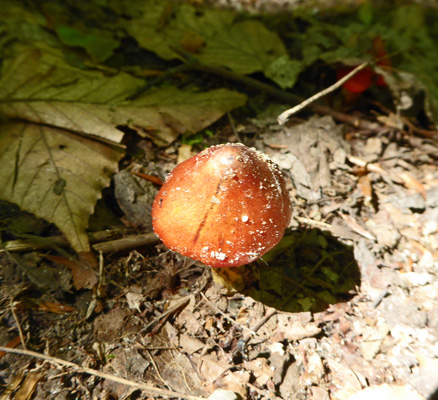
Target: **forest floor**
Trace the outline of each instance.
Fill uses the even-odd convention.
[[[412,132],[396,133],[389,128],[376,133],[363,132],[335,123],[330,116],[313,116],[307,121],[297,120],[281,128],[270,118],[236,125],[237,132],[227,123],[220,127],[225,142],[252,136],[254,145],[268,153],[288,175],[290,195],[294,201],[292,224],[286,236],[298,233],[311,238],[293,250],[295,255],[287,267],[299,269],[316,262],[325,273],[314,278],[304,294],[299,292],[290,306],[272,308],[263,301],[263,291],[269,294],[279,288],[263,288],[263,281],[259,282],[262,302],[239,292],[231,292],[212,280],[210,268],[168,251],[160,244],[124,255],[110,254],[104,258],[99,278],[79,270],[73,278],[74,286],[63,281],[63,275],[40,267],[30,279],[24,268],[40,256],[35,252],[11,258],[1,254],[2,309],[1,344],[20,339],[16,328],[20,326],[23,339],[40,352],[134,382],[146,382],[151,386],[191,396],[207,397],[219,387],[240,394],[243,398],[343,400],[364,389],[389,384],[392,390],[401,390],[394,398],[435,398],[438,379],[438,185],[437,148],[430,139],[418,137]],[[137,387],[72,370],[57,363],[4,353],[0,360],[0,374],[5,390],[2,399],[15,392],[15,398],[52,399],[90,398],[141,399],[158,394]],[[320,307],[312,299],[312,293],[321,293],[333,283],[329,271],[337,275],[334,258],[338,252],[353,254],[354,262],[341,267],[360,271],[360,278],[331,304]],[[164,170],[176,164],[176,147],[159,155]],[[312,311],[312,304],[322,309],[316,312],[294,310],[298,303]],[[43,293],[39,280],[58,289]],[[334,256],[322,256],[322,250]]]
[[[286,232],[282,250],[267,263],[259,262],[237,271],[245,278],[228,285],[224,274],[170,251],[151,234],[138,228],[146,218],[158,187],[130,173],[139,166],[123,162],[107,198],[115,199],[125,215],[97,214],[93,218],[117,221],[116,231],[138,235],[140,245],[117,241],[93,247],[103,253],[93,269],[71,259],[60,247],[56,256],[47,251],[0,252],[0,344],[9,350],[0,354],[0,400],[11,399],[147,399],[161,397],[193,399],[309,399],[314,400],[407,399],[438,399],[438,156],[436,132],[421,129],[377,103],[364,98],[342,110],[345,115],[374,122],[366,129],[358,128],[321,113],[309,113],[280,127],[276,121],[277,109],[255,119],[227,115],[210,128],[214,134],[202,142],[202,146],[228,142],[242,142],[268,154],[284,171],[293,207],[292,221]],[[138,138],[127,144],[132,154],[141,148],[144,165],[153,166],[148,174],[165,176],[178,163],[203,147],[176,142],[165,149],[154,146],[150,140]],[[142,198],[132,202],[133,187],[141,187]]]

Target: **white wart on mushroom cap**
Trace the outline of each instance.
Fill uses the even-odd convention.
[[[169,175],[156,197],[153,205],[152,216],[154,230],[166,246],[184,255],[202,262],[213,267],[226,267],[246,264],[260,257],[272,248],[280,241],[291,218],[291,204],[285,185],[283,176],[277,165],[264,154],[240,144],[226,144],[211,147],[178,165]]]

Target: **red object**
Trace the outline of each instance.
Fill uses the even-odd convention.
[[[178,165],[169,175],[156,197],[152,209],[153,229],[167,247],[180,253],[214,267],[227,267],[243,265],[253,261],[263,255],[280,241],[291,218],[291,204],[280,169],[265,155],[242,144],[225,144],[211,147]]]
[[[382,75],[376,74],[370,66],[367,66],[356,74],[341,86],[350,92],[359,94],[365,91],[374,83],[379,86],[387,86],[387,85]],[[391,68],[391,62],[387,55],[384,40],[379,36],[373,37],[373,49],[372,53],[377,65],[386,68]],[[349,67],[345,66],[337,68],[337,80],[339,80],[345,76],[357,66]]]
[[[372,85],[372,81],[374,73],[371,67],[366,67],[357,73],[351,78],[341,86],[352,93],[362,93],[368,89]],[[339,80],[356,68],[357,67],[339,67],[337,70],[337,79]]]

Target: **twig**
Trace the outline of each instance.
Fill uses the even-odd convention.
[[[69,245],[68,241],[63,236],[41,237],[33,235],[26,235],[26,238],[4,242],[0,250],[0,254],[7,251],[14,252],[23,252],[39,250],[43,250],[51,248],[64,247],[68,247]],[[127,229],[117,229],[115,230],[108,230],[97,232],[91,232],[87,233],[90,243],[102,242],[114,239],[123,235],[130,231]]]
[[[186,373],[185,373],[183,368],[177,360],[175,356],[173,351],[170,351],[170,353],[174,361],[180,370],[181,373],[185,384],[190,393],[191,391],[192,393],[192,389],[188,383]],[[180,354],[182,354],[181,352]]]
[[[388,172],[383,169],[379,164],[375,163],[371,163],[364,160],[358,157],[352,155],[348,155],[348,160],[352,163],[369,171],[374,172],[381,175],[388,175]]]
[[[172,306],[166,311],[161,314],[153,320],[146,325],[139,333],[143,334],[150,331],[150,329],[160,321],[167,317],[171,314],[176,312],[183,307],[185,307],[190,301],[193,296],[194,295],[189,295],[179,300]]]
[[[193,361],[190,354],[189,356],[187,353],[183,353],[186,357],[190,363],[193,369],[200,380],[200,381],[205,382],[207,379],[202,376],[198,368]]]
[[[254,324],[251,328],[252,331],[257,332],[271,317],[277,313],[277,310],[274,308],[272,308],[263,318]],[[251,337],[249,335],[245,335],[245,336],[243,339],[245,343],[248,343]]]
[[[26,351],[26,343],[20,323],[14,309],[15,303],[14,304],[11,298],[10,305],[10,309],[16,323],[20,338],[22,346]]]
[[[344,83],[361,70],[365,68],[369,63],[368,61],[361,64],[354,69],[349,73],[332,85],[316,94],[305,100],[299,104],[285,111],[279,115],[277,119],[279,124],[283,125],[286,123],[290,116],[300,111],[315,101],[324,96],[339,88]]]
[[[251,335],[256,335],[256,332],[245,326],[240,324],[227,315],[223,312],[216,306],[201,292],[200,294],[210,307],[215,311],[220,314],[226,319],[236,326],[245,330]]]
[[[235,135],[238,141],[240,142],[242,141],[238,132],[237,131],[236,127],[230,112],[227,112],[227,116],[231,127],[234,135]]]
[[[138,235],[114,240],[102,243],[98,243],[93,245],[93,249],[99,252],[106,254],[116,252],[128,251],[131,250],[149,245],[153,245],[159,243],[159,238],[153,233],[145,233],[147,234]]]
[[[254,324],[251,328],[254,332],[257,332],[270,318],[278,312],[276,309],[272,308],[262,319]]]
[[[173,390],[173,389],[166,381],[162,376],[155,361],[152,356],[148,350],[146,350],[146,352],[159,378],[164,384],[166,386],[170,389]]]
[[[238,74],[224,68],[206,65],[203,64],[189,53],[182,49],[171,46],[172,50],[190,62],[193,70],[209,73],[233,81],[240,83],[244,85],[266,93],[277,100],[293,104],[305,101],[301,97],[252,78]],[[356,128],[374,132],[379,132],[383,129],[381,124],[361,119],[357,117],[334,110],[329,107],[315,103],[311,103],[308,108],[317,113],[329,115],[337,120],[353,126]]]
[[[86,367],[82,367],[72,362],[63,360],[58,358],[32,351],[27,350],[15,349],[0,346],[0,351],[16,354],[24,355],[29,357],[33,357],[47,361],[53,364],[61,365],[70,368],[79,373],[83,373],[97,377],[142,390],[153,396],[158,396],[172,398],[179,398],[191,400],[204,400],[204,398],[163,389],[141,383],[136,382]]]
[[[298,217],[294,217],[295,220],[303,224],[306,224],[311,226],[315,226],[319,228],[331,230],[332,229],[332,225],[325,223],[321,221],[318,221],[307,218],[296,216]]]

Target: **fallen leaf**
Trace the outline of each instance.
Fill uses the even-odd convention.
[[[91,134],[120,144],[124,134],[115,127],[111,120],[111,114],[110,104],[122,100],[142,84],[142,80],[135,78],[123,73],[108,78],[98,71],[87,71],[72,67],[64,61],[62,53],[51,52],[27,46],[17,45],[11,51],[9,57],[4,57],[0,85],[0,111],[3,115],[13,118],[19,118],[34,122],[55,126],[77,132]]]
[[[120,45],[120,41],[109,35],[105,35],[100,31],[92,32],[88,28],[86,32],[66,25],[60,25],[56,27],[56,32],[61,41],[68,46],[79,47],[83,47],[95,62],[103,62],[111,56],[116,48]]]
[[[16,337],[7,343],[5,347],[11,348],[15,348],[17,346],[21,343],[21,339],[20,336],[16,336]],[[6,353],[7,352],[0,351],[0,358],[2,358]]]
[[[59,314],[64,314],[64,313],[76,311],[77,310],[73,307],[67,306],[62,304],[49,302],[42,302],[38,304],[38,310],[48,312]]]
[[[14,395],[14,399],[21,400],[30,400],[34,396],[37,385],[40,380],[45,376],[45,372],[36,370],[38,371],[29,371],[26,375],[24,380],[21,384],[20,387]]]
[[[360,176],[358,182],[359,186],[367,204],[371,201],[373,191],[372,188],[371,182],[368,175],[362,175],[364,176]]]
[[[249,372],[244,370],[233,372],[229,372],[219,379],[215,380],[215,384],[217,388],[223,389],[225,390],[229,390],[238,394],[243,398],[246,398],[247,389],[247,385],[251,377]]]
[[[12,122],[0,124],[0,199],[14,203],[24,210],[57,225],[76,251],[89,251],[88,238],[85,231],[87,227],[89,217],[93,212],[95,203],[101,196],[101,190],[109,184],[111,176],[115,172],[122,153],[101,143],[59,129],[27,123]]]
[[[281,56],[286,56],[287,52],[283,43],[277,34],[268,30],[260,21],[252,20],[241,21],[237,20],[237,14],[229,11],[214,9],[204,9],[200,10],[187,4],[179,4],[173,8],[171,17],[163,25],[163,15],[166,11],[167,6],[166,2],[156,1],[145,1],[142,6],[143,12],[133,18],[126,27],[128,31],[139,43],[143,47],[154,52],[160,57],[166,59],[175,59],[180,58],[177,53],[172,50],[170,46],[177,46],[191,31],[191,35],[196,37],[196,46],[191,45],[196,51],[196,56],[203,64],[226,67],[237,73],[248,74],[258,71],[263,71]],[[186,39],[181,43],[185,46]],[[159,28],[161,34],[156,34]]]
[[[92,289],[98,281],[98,277],[96,271],[86,266],[82,263],[78,261],[68,259],[64,257],[52,255],[44,255],[44,257],[52,261],[57,264],[65,266],[71,270],[73,279],[73,285],[76,290],[87,289]]]
[[[361,226],[352,216],[345,214],[341,214],[341,216],[346,223],[350,228],[352,231],[370,240],[372,240],[376,241],[376,239],[374,235],[370,232]]]
[[[66,63],[62,55],[51,49],[41,49],[17,45],[3,61],[2,73],[0,83],[0,113],[11,118],[19,118],[34,122],[66,129],[83,134],[93,135],[120,144],[124,134],[117,126],[124,126],[134,129],[141,135],[150,137],[157,144],[162,146],[167,145],[183,133],[189,135],[198,132],[217,120],[225,113],[246,103],[246,95],[226,89],[219,89],[203,92],[197,89],[183,90],[173,87],[154,88],[147,91],[133,101],[125,100],[145,84],[143,80],[122,72],[112,76],[108,76],[99,71],[88,71],[73,67]]]
[[[112,122],[118,125],[124,125],[136,130],[140,135],[150,137],[158,145],[167,145],[183,133],[189,136],[207,127],[227,112],[244,105],[246,101],[246,96],[240,93],[222,88],[204,92],[197,90],[181,90],[175,87],[167,87],[150,89],[134,101],[121,104],[115,108],[112,117]]]
[[[399,175],[406,187],[416,192],[416,193],[420,193],[423,197],[424,199],[426,196],[426,189],[423,184],[416,179],[410,174],[408,172],[404,172]]]
[[[249,362],[245,362],[245,369],[253,374],[255,378],[255,383],[258,387],[262,387],[267,384],[268,380],[273,379],[274,373],[273,368],[269,364],[266,358],[259,357]]]

